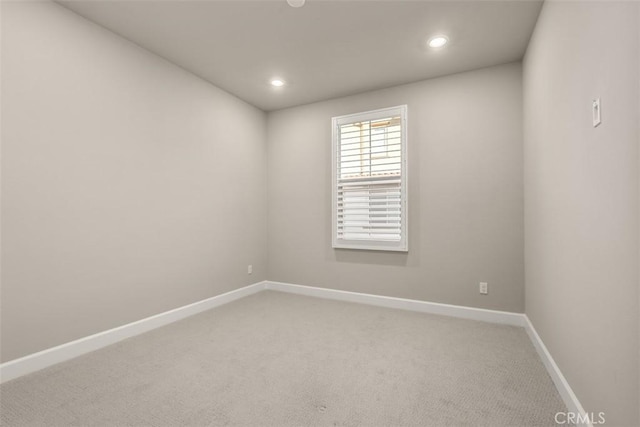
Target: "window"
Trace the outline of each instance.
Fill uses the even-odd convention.
[[[359,249],[397,251],[407,251],[407,206],[406,105],[385,109],[332,118],[333,134],[333,247]]]

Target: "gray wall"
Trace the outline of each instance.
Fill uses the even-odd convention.
[[[524,69],[525,165],[526,312],[588,413],[605,411],[607,425],[638,425],[639,384],[638,379],[638,318],[639,155],[639,18],[638,2],[568,2],[546,1],[526,56]],[[595,129],[591,122],[591,100],[597,97],[602,101],[602,125]]]
[[[1,361],[5,361],[266,279],[266,114],[53,3],[2,3],[2,346]],[[247,264],[253,264],[255,274],[247,276]]]
[[[271,280],[376,294],[519,312],[524,310],[521,64],[515,63],[274,112],[268,115],[268,243],[269,249],[268,276]],[[333,250],[331,244],[331,117],[402,104],[408,104],[409,198],[409,254],[369,251]],[[489,295],[481,296],[478,291],[479,281],[489,281]]]

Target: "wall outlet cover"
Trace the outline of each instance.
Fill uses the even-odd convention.
[[[479,287],[480,294],[488,294],[488,283],[486,282],[480,282]]]

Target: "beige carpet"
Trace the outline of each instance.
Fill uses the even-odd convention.
[[[488,426],[553,425],[555,413],[566,409],[523,329],[519,328],[265,291],[39,372],[0,385],[0,421],[3,426],[45,425],[50,426],[184,426],[233,425],[256,426],[409,426],[484,425]]]

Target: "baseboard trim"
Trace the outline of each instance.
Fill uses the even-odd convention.
[[[95,334],[32,354],[0,364],[0,383],[28,374],[99,349],[123,340],[205,311],[228,303],[261,291],[265,289],[265,282],[263,281],[228,292],[136,321],[128,324]]]
[[[316,297],[320,298],[338,300],[371,305],[447,316],[524,327],[525,323],[524,314],[446,304],[376,295],[352,292],[326,288],[314,287],[266,280],[265,285],[266,290],[272,290]]]
[[[269,290],[322,298],[447,316],[480,321],[523,327],[527,333],[566,406],[568,411],[581,415],[581,419],[586,419],[587,414],[527,316],[523,314],[407,299],[383,296],[271,281],[263,281],[257,283],[127,324],[0,364],[0,383],[34,372],[99,349],[126,339],[259,292],[263,290]],[[579,424],[592,427],[590,423]]]
[[[555,362],[553,358],[535,329],[527,315],[524,315],[525,323],[524,327],[528,335],[552,380],[565,404],[567,411],[575,414],[579,414],[581,420],[589,420],[588,416],[566,379]],[[576,424],[582,426],[592,427],[592,423],[586,422]]]

